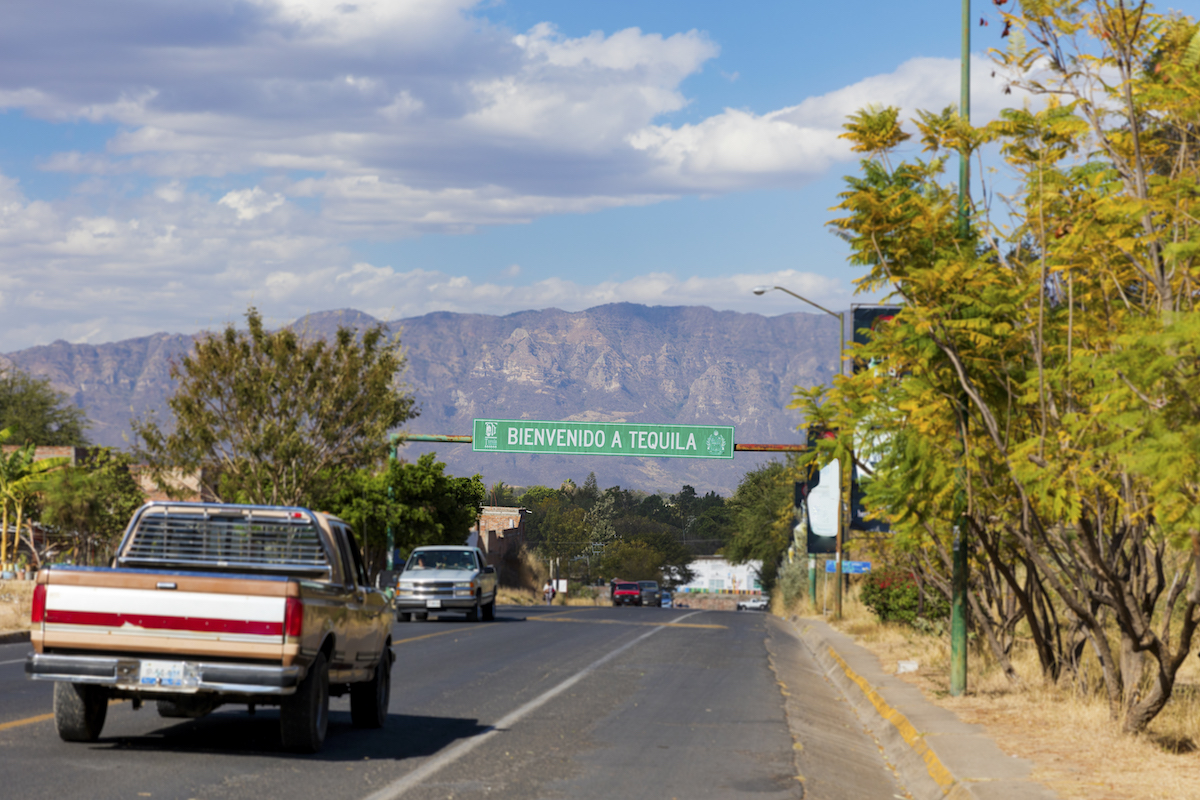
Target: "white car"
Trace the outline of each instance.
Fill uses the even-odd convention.
[[[764,595],[756,597],[752,597],[737,603],[737,610],[754,610],[759,611],[766,610],[769,606],[770,601],[768,596]]]

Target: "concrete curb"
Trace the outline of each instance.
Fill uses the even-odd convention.
[[[30,635],[29,631],[16,631],[4,632],[0,631],[0,644],[6,644],[26,642],[30,642]]]
[[[876,657],[822,620],[792,618],[799,637],[883,747],[908,790],[919,800],[1056,800],[1057,795],[1048,788],[1031,780],[1032,762],[1004,754],[981,726],[965,724],[952,712],[928,701],[917,688],[883,672]]]

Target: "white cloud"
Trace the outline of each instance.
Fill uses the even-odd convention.
[[[809,98],[797,105],[761,115],[738,109],[728,109],[699,123],[680,126],[649,126],[629,135],[628,140],[633,147],[653,156],[656,163],[653,171],[663,186],[674,186],[677,191],[723,191],[781,185],[792,186],[825,173],[835,162],[851,159],[850,145],[839,137],[848,116],[871,104],[898,106],[909,117],[919,109],[938,111],[957,101],[959,89],[959,60],[915,57],[891,73],[871,77],[822,96]],[[992,76],[993,64],[980,56],[972,56],[973,120],[992,120],[1005,105],[1002,78]]]
[[[528,223],[540,217],[657,203],[684,195],[778,187],[799,188],[850,155],[839,135],[846,114],[873,102],[939,109],[957,98],[957,62],[921,58],[825,95],[765,113],[735,108],[683,125],[669,120],[690,102],[680,87],[719,55],[719,45],[701,31],[651,33],[635,28],[570,38],[546,22],[521,33],[500,29],[475,14],[479,0],[269,0],[176,4],[150,0],[61,0],[51,13],[45,3],[15,3],[0,30],[0,108],[42,120],[114,126],[104,146],[50,152],[38,162],[77,181],[68,195],[52,201],[30,200],[13,180],[0,174],[0,295],[6,315],[0,351],[58,338],[117,337],[202,326],[240,314],[248,302],[269,303],[277,319],[336,304],[410,315],[436,310],[516,310],[538,304],[577,309],[603,302],[695,303],[763,312],[770,303],[747,294],[754,283],[791,281],[823,303],[849,304],[842,283],[801,274],[710,279],[662,273],[630,281],[590,284],[559,279],[520,284],[517,264],[499,273],[506,286],[467,277],[356,262],[344,242],[472,232],[481,226]],[[986,60],[974,61],[976,119],[992,114],[1001,102]]]
[[[284,204],[285,200],[281,194],[275,193],[269,194],[256,185],[253,189],[230,191],[217,202],[234,210],[239,220],[252,220],[259,216],[270,212]]]
[[[168,183],[119,207],[110,215],[72,216],[65,208],[24,198],[15,182],[0,175],[0,255],[7,267],[0,275],[0,299],[7,323],[0,332],[0,353],[54,340],[109,341],[163,331],[187,333],[239,319],[248,304],[257,305],[270,319],[286,321],[310,311],[334,307],[356,307],[382,319],[416,316],[435,310],[499,313],[546,307],[580,310],[603,303],[632,302],[654,305],[700,305],[768,314],[807,310],[787,297],[755,298],[751,290],[759,284],[783,285],[831,308],[845,308],[852,299],[842,280],[796,271],[767,273],[748,268],[723,277],[677,275],[666,271],[620,281],[557,278],[520,282],[520,267],[516,263],[501,271],[498,281],[421,269],[402,269],[355,260],[330,237],[301,232],[316,219],[286,204],[269,213],[253,213],[232,226],[233,212],[273,205],[272,195],[260,189],[244,190],[237,201],[215,200]]]

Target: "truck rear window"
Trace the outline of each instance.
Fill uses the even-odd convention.
[[[149,509],[140,516],[118,560],[125,565],[159,565],[245,567],[294,572],[323,572],[329,569],[329,562],[315,521],[307,515],[208,514],[166,509]]]

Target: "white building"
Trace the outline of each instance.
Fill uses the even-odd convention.
[[[743,564],[733,565],[720,556],[698,556],[689,565],[695,577],[687,584],[678,587],[678,592],[695,593],[703,592],[714,593],[760,594],[762,590],[761,581],[761,561],[750,561]]]

